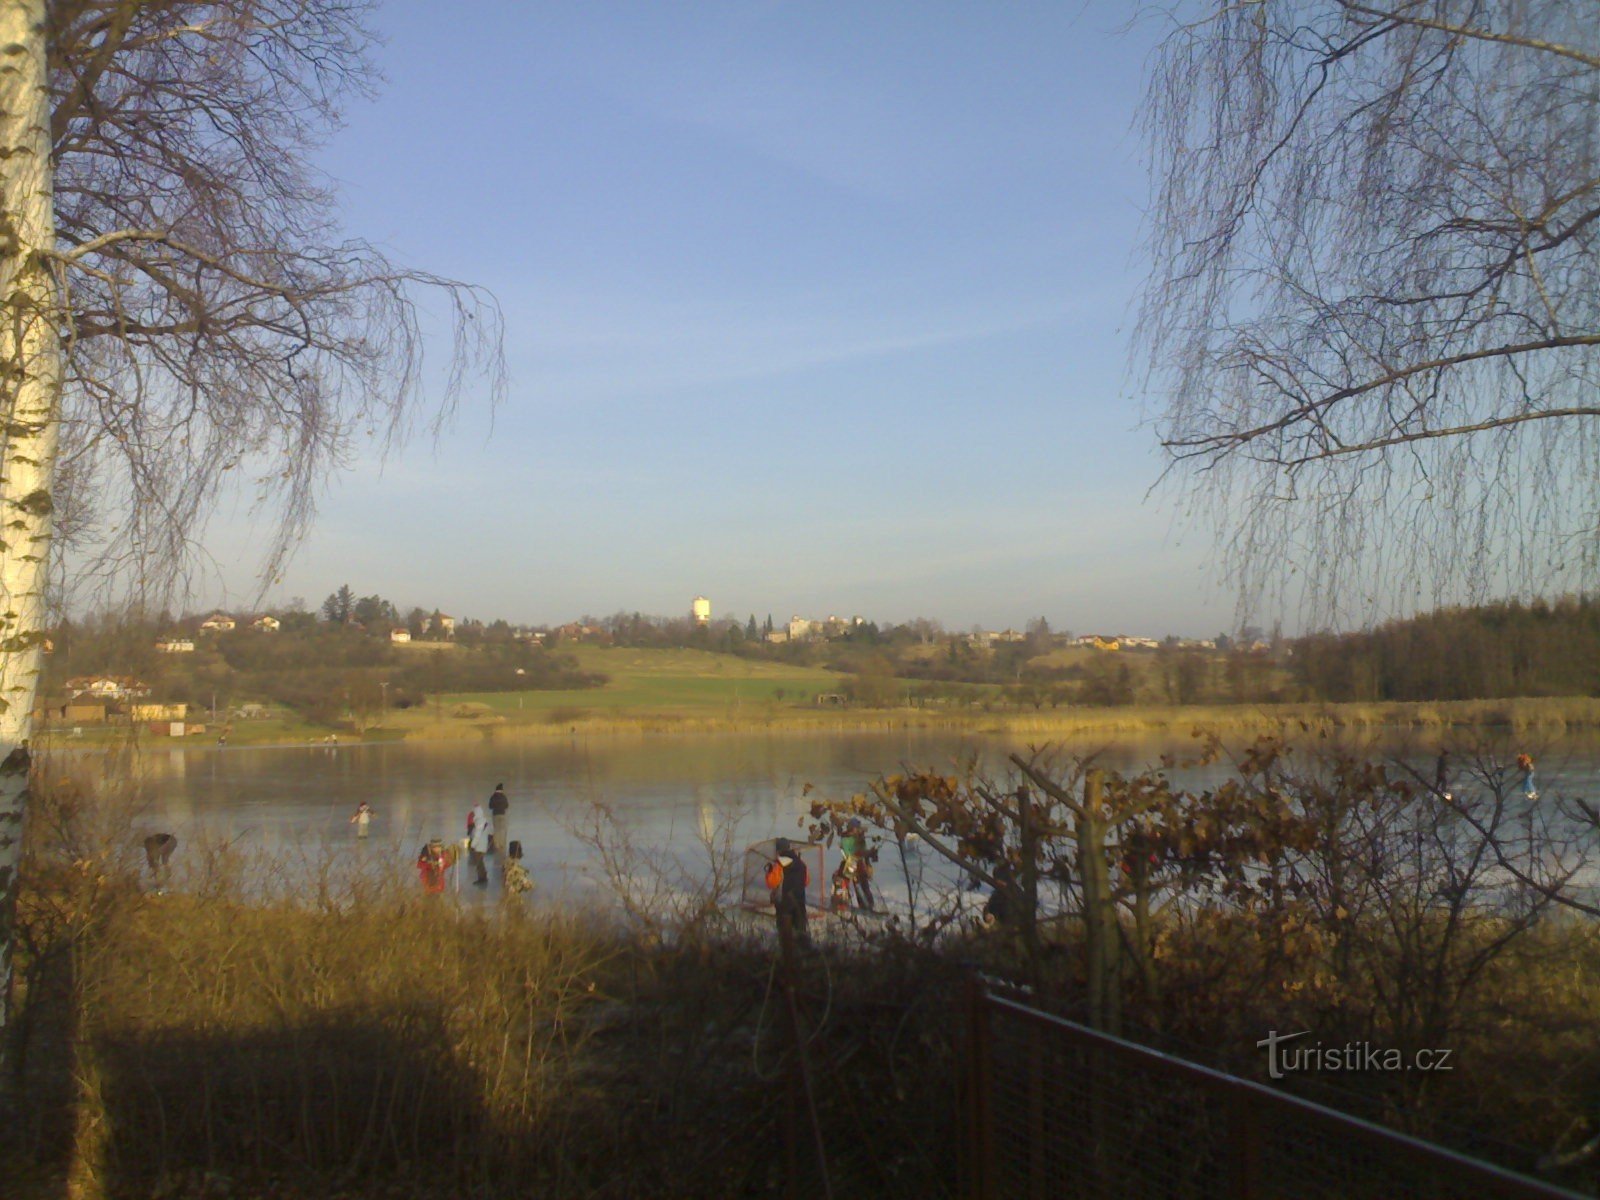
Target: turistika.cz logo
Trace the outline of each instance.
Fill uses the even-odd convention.
[[[1379,1046],[1363,1041],[1355,1041],[1327,1047],[1321,1043],[1298,1043],[1311,1032],[1304,1030],[1291,1033],[1272,1031],[1255,1045],[1268,1051],[1268,1077],[1281,1080],[1290,1072],[1343,1072],[1452,1071],[1452,1049],[1419,1049],[1408,1057],[1400,1049]]]

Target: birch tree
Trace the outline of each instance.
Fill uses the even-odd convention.
[[[472,287],[395,265],[369,243],[340,235],[331,190],[310,159],[348,101],[372,87],[366,0],[0,0],[0,406],[0,849],[0,1030],[9,1004],[13,913],[53,536],[76,538],[79,560],[159,592],[192,562],[208,510],[225,486],[248,486],[259,505],[263,570],[272,572],[309,524],[319,484],[367,436],[391,448],[424,410],[422,292],[442,298],[455,332],[428,413],[442,421],[473,378],[496,400],[502,388],[499,314],[491,299]]]
[[[1169,468],[1200,519],[1217,529],[1220,553],[1247,602],[1275,589],[1301,594],[1317,618],[1593,586],[1600,554],[1600,0],[1207,0],[1171,11],[1144,112],[1155,186],[1149,224],[1153,269],[1142,303],[1139,347]]]

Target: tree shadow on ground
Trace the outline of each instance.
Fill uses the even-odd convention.
[[[500,1127],[486,1115],[470,1072],[452,1056],[442,1013],[418,1010],[385,1014],[323,1014],[313,1021],[246,1033],[162,1032],[96,1041],[80,1068],[74,1177],[95,1180],[106,1196],[320,1195],[366,1180],[414,1181],[416,1193],[474,1194],[489,1164],[502,1160],[515,1132]]]

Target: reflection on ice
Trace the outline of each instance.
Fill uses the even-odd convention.
[[[464,835],[466,813],[503,779],[510,798],[509,829],[522,844],[537,903],[609,904],[618,895],[683,906],[700,894],[720,852],[779,835],[802,838],[810,806],[806,784],[825,797],[845,797],[865,789],[875,777],[914,765],[948,769],[974,752],[998,771],[1015,744],[1003,739],[930,733],[646,736],[567,740],[315,747],[197,749],[144,748],[109,766],[104,754],[57,754],[52,769],[95,774],[130,766],[137,780],[136,833],[173,831],[186,851],[207,841],[230,846],[237,855],[299,862],[308,887],[326,861],[349,862],[413,879],[417,851],[433,837],[453,842]],[[955,866],[911,835],[902,846],[884,843],[874,884],[891,913],[904,917],[913,901],[921,911],[951,899],[976,916],[986,897],[966,890]],[[1535,746],[1543,803],[1561,794],[1600,798],[1600,738],[1590,737]],[[1163,752],[1185,752],[1184,739],[1080,745],[1105,767],[1131,773],[1154,763]],[[585,832],[596,803],[611,813],[613,854],[606,854]],[[370,844],[360,845],[348,817],[363,799],[373,807]],[[1438,744],[1407,746],[1405,756],[1432,779]],[[1180,778],[1188,786],[1206,786],[1221,778],[1225,763]],[[501,871],[491,865],[492,887],[471,902],[496,902]],[[1495,751],[1510,765],[1519,748],[1508,743]],[[1464,770],[1470,755],[1456,745],[1451,754]],[[837,849],[831,847],[825,870],[837,865]]]

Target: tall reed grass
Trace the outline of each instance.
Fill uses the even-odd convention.
[[[911,730],[976,732],[1020,736],[1187,734],[1200,726],[1223,734],[1308,730],[1383,729],[1429,731],[1478,728],[1555,732],[1600,729],[1600,697],[1558,697],[1457,701],[1323,704],[1257,704],[1184,706],[1076,707],[1044,710],[838,709],[774,709],[723,715],[653,712],[626,715],[574,710],[560,721],[520,722],[466,729],[429,726],[407,732],[410,739],[479,737],[506,740],[580,736],[770,732],[821,733],[863,733]]]

